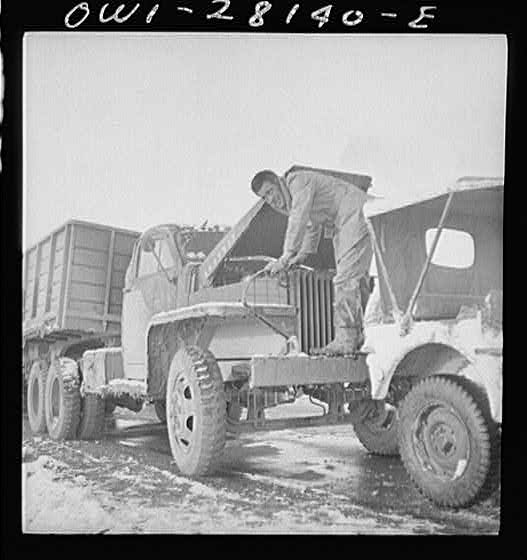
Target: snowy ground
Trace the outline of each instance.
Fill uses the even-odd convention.
[[[251,434],[228,441],[222,468],[216,476],[194,481],[179,475],[171,457],[165,427],[158,423],[150,406],[138,416],[118,408],[108,423],[105,440],[93,442],[54,442],[45,437],[31,437],[24,421],[23,461],[23,529],[30,533],[331,533],[491,534],[499,531],[499,494],[470,509],[456,511],[439,509],[425,500],[415,491],[398,460],[371,456],[360,445],[349,426],[334,426]],[[288,407],[286,414],[301,413],[304,402]]]

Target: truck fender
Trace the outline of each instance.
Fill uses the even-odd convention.
[[[182,343],[193,345],[197,344],[203,348],[207,347],[206,341],[199,340],[205,323],[205,319],[169,319],[165,322],[150,323],[147,330],[147,367],[146,376],[147,392],[150,399],[161,399],[165,397],[166,383],[171,362]]]
[[[490,413],[495,421],[501,422],[501,388],[502,384],[501,365],[497,363],[496,358],[486,356],[475,359],[459,348],[442,343],[424,343],[408,348],[391,360],[387,360],[384,364],[380,361],[375,362],[367,359],[370,378],[372,398],[377,399],[384,399],[387,395],[390,385],[395,378],[404,376],[420,379],[434,375],[444,375],[459,376],[469,379],[484,396],[490,409]]]

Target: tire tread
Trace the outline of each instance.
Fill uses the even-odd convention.
[[[76,438],[76,433],[80,418],[80,381],[77,363],[73,359],[63,357],[58,359],[54,362],[58,368],[58,374],[61,378],[62,382],[63,397],[62,401],[63,407],[63,413],[62,422],[55,426],[51,426],[48,422],[48,413],[46,410],[46,419],[49,436],[55,440],[68,440]],[[53,381],[53,377],[50,377],[48,369],[48,375],[46,383],[46,407],[49,403],[48,384]]]
[[[216,361],[211,352],[195,346],[184,347],[190,359],[192,369],[196,377],[200,399],[199,405],[202,409],[202,432],[201,453],[198,459],[197,464],[189,476],[198,477],[210,475],[217,469],[221,459],[226,440],[226,404],[222,376]]]
[[[82,398],[81,416],[78,428],[78,439],[88,440],[99,439],[103,433],[105,420],[105,410],[106,408],[104,399],[96,394],[87,394]]]
[[[406,470],[414,484],[422,495],[441,506],[454,507],[467,507],[483,499],[488,493],[491,488],[495,488],[496,476],[496,466],[500,464],[496,459],[496,432],[493,423],[485,412],[485,408],[474,392],[470,390],[468,381],[448,376],[431,376],[423,379],[415,385],[402,401],[400,409],[400,432],[399,436],[401,457]],[[416,399],[423,398],[426,393],[450,395],[454,399],[460,399],[466,411],[471,416],[476,428],[474,435],[478,441],[481,448],[480,461],[469,483],[462,487],[453,485],[445,490],[439,495],[428,488],[422,486],[414,473],[412,457],[405,443],[405,435],[401,432],[404,428],[403,418]]]
[[[356,437],[370,454],[382,456],[393,456],[395,457],[399,455],[398,436],[398,418],[396,418],[393,425],[386,432],[379,435],[373,434],[369,428],[360,420],[354,423],[353,427]]]
[[[47,430],[45,408],[45,392],[48,370],[46,363],[39,359],[32,367],[27,385],[27,411],[30,427],[33,434],[41,434],[46,433]],[[40,409],[35,416],[32,409],[33,400],[30,394],[29,395],[33,382],[39,383]],[[39,371],[35,374],[33,368],[38,365]],[[37,377],[34,381],[33,377]]]

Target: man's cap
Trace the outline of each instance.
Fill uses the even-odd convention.
[[[263,182],[267,180],[279,185],[279,177],[274,171],[270,170],[262,170],[256,174],[253,178],[251,182],[251,188],[257,195],[259,191]]]

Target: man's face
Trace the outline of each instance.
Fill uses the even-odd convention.
[[[258,194],[262,198],[264,198],[267,203],[272,207],[279,210],[284,210],[286,206],[285,199],[281,190],[279,186],[273,182],[266,180],[264,180]]]

